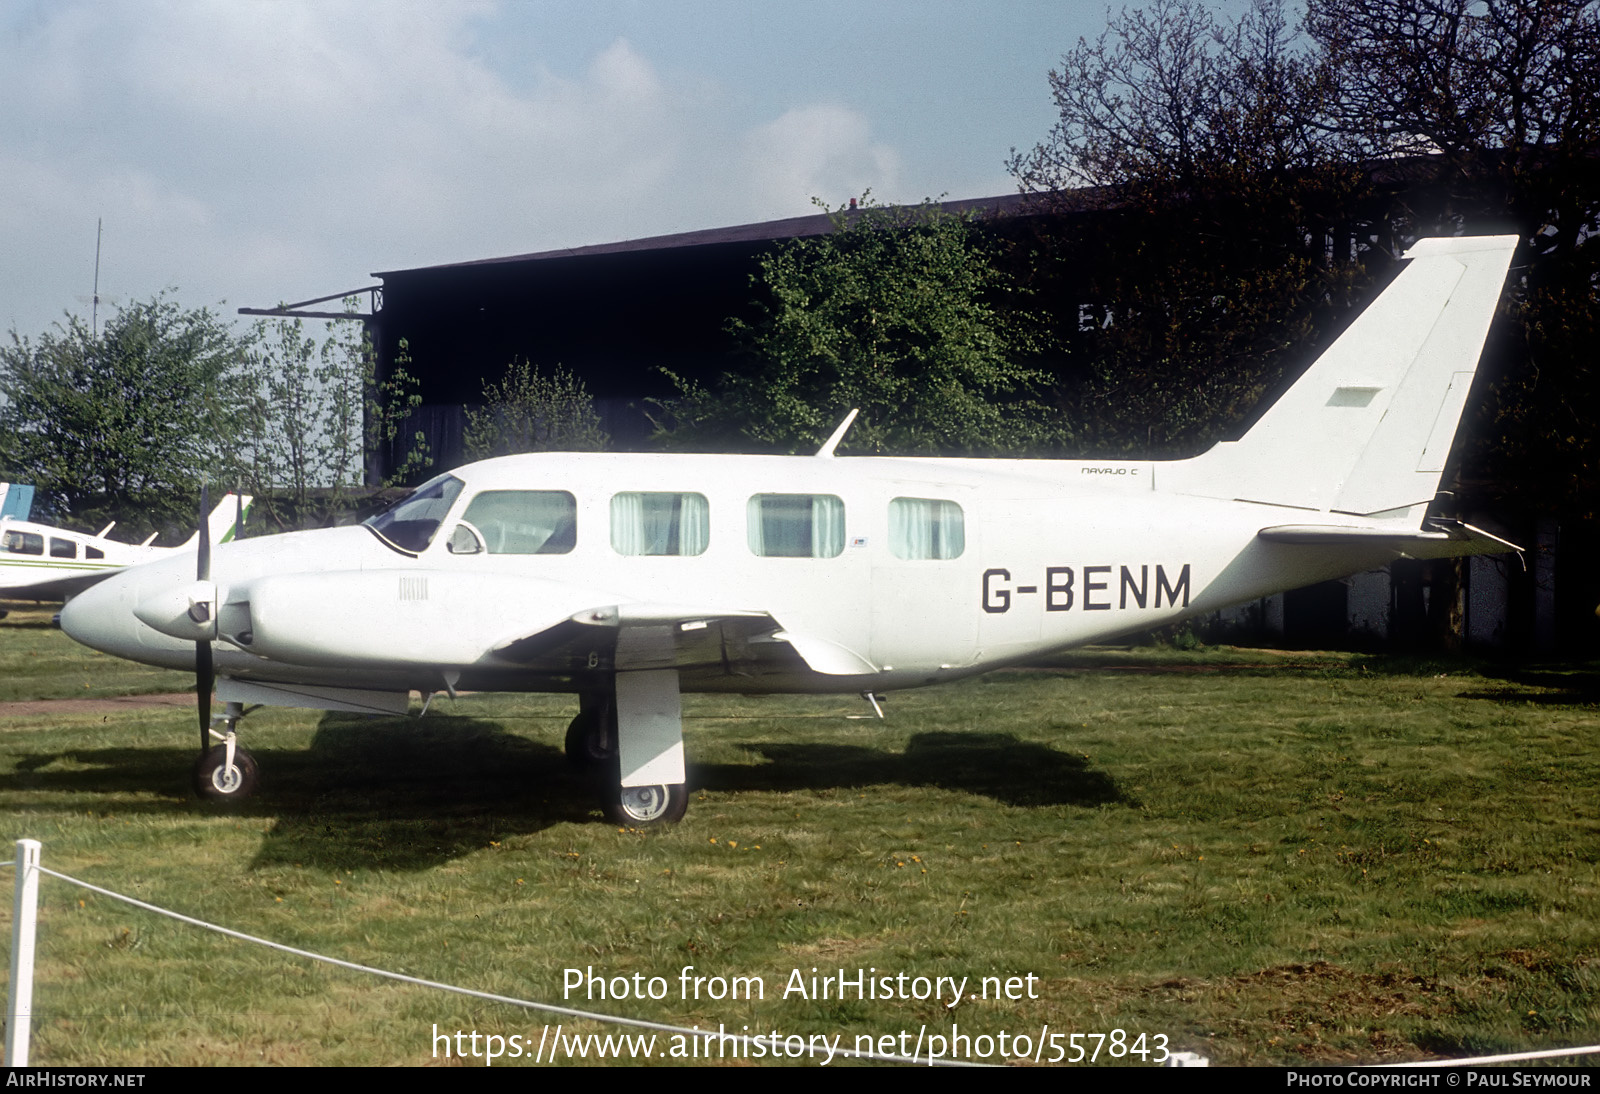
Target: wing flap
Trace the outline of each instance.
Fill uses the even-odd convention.
[[[753,610],[698,610],[686,605],[652,604],[625,604],[589,609],[539,631],[511,636],[492,647],[496,656],[512,663],[561,670],[581,668],[603,671],[718,669],[732,675],[758,662],[769,661],[774,647],[789,651],[814,672],[830,676],[874,674],[880,669],[852,650],[826,638],[788,631],[770,613]]]

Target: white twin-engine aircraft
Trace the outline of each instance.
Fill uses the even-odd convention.
[[[199,671],[202,747],[195,785],[205,797],[235,799],[253,790],[257,768],[233,734],[246,703],[403,714],[411,691],[575,691],[581,710],[566,734],[569,757],[605,769],[605,812],[617,823],[640,825],[679,819],[687,806],[679,698],[682,691],[864,693],[936,684],[1390,562],[1516,550],[1512,545],[1464,524],[1426,519],[1518,238],[1423,239],[1393,283],[1242,439],[1181,462],[831,458],[849,419],[815,457],[544,454],[489,459],[435,478],[361,526],[242,540],[199,560],[173,560],[126,571],[70,601],[61,624],[79,642],[137,661]],[[214,727],[209,714],[212,667],[225,712]]]
[[[115,522],[92,535],[7,517],[0,517],[0,600],[60,601],[124,568],[195,551],[199,540],[198,532],[179,548],[153,546],[154,533],[139,545],[106,539]],[[209,537],[221,543],[232,539],[237,515],[250,506],[252,499],[247,495],[240,499],[230,493],[212,513],[208,522]]]

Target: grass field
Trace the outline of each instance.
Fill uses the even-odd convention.
[[[573,702],[556,696],[483,696],[441,701],[422,722],[276,710],[251,715],[243,732],[263,771],[263,793],[238,811],[218,813],[188,795],[194,716],[181,710],[0,714],[0,802],[12,836],[41,839],[46,866],[169,908],[318,952],[507,995],[561,1003],[565,969],[662,981],[663,1000],[566,999],[570,1005],[709,1029],[854,1038],[928,1033],[1032,1037],[1118,1031],[1231,1064],[1380,1062],[1600,1042],[1600,678],[1585,666],[1511,670],[1341,655],[1093,650],[1051,667],[892,696],[881,724],[858,699],[685,697],[692,805],[682,825],[640,833],[605,824],[560,753]],[[198,931],[44,879],[33,1060],[36,1064],[437,1064],[434,1029],[539,1040],[545,1017],[326,968]],[[0,685],[5,699],[181,689],[183,678],[97,658],[25,613],[0,623]],[[809,983],[812,971],[936,977],[1015,977],[1015,1000],[785,999],[795,969]],[[682,999],[682,968],[702,977],[761,977],[764,999]],[[602,1028],[567,1020],[566,1035]]]

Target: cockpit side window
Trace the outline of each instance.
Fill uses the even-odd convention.
[[[565,491],[484,491],[472,499],[461,517],[481,534],[486,551],[491,554],[564,554],[573,550],[576,542],[576,504],[574,495]]]
[[[32,555],[42,555],[44,550],[43,537],[37,533],[14,531],[8,531],[5,535],[0,548],[9,553]]]
[[[75,558],[77,553],[77,545],[74,541],[57,537],[50,537],[50,555],[54,558]]]
[[[419,553],[428,547],[447,513],[463,489],[462,481],[450,475],[443,475],[423,484],[407,496],[363,523],[389,544],[409,553]]]

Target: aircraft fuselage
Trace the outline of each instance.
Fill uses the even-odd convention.
[[[486,690],[581,690],[593,675],[642,666],[675,667],[683,690],[860,692],[922,686],[1167,623],[1271,592],[1383,564],[1394,552],[1283,547],[1257,540],[1259,528],[1305,515],[1298,510],[1161,493],[1158,463],[854,458],[544,454],[485,461],[441,477],[461,484],[423,542],[412,520],[398,544],[369,526],[250,539],[216,548],[217,672],[237,679],[430,692],[450,686]],[[192,559],[176,559],[126,571],[73,600],[63,618],[73,637],[119,656],[173,668],[193,667],[193,642],[145,623],[134,613],[151,598],[192,583]],[[661,627],[656,653],[617,651],[618,624],[626,635]],[[662,539],[640,506],[657,509],[657,525],[679,521],[676,540]],[[525,652],[514,643],[564,626],[543,648]],[[571,517],[558,542],[543,526]]]

